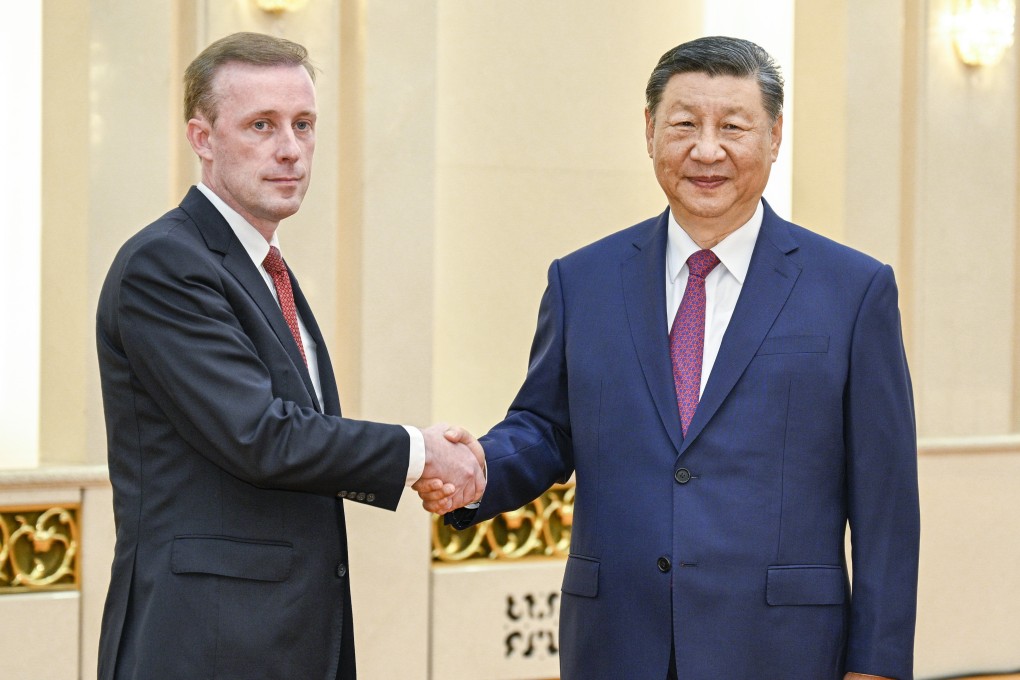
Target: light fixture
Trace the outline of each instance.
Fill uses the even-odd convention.
[[[952,17],[952,31],[954,44],[959,57],[965,64],[973,66],[988,66],[997,63],[1014,41],[1015,0],[956,0],[956,8]]]
[[[279,13],[296,11],[302,8],[307,4],[307,0],[254,0],[258,8],[268,13],[279,14]]]

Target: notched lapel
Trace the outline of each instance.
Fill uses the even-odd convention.
[[[668,330],[666,326],[665,273],[667,213],[663,213],[651,229],[649,237],[634,242],[635,252],[621,263],[621,274],[625,304],[632,337],[645,380],[665,429],[679,453],[682,443],[681,427],[669,351]]]
[[[291,272],[290,276],[297,310],[309,334],[316,345],[316,354],[323,400],[322,411],[330,415],[341,415],[341,410],[335,378],[326,345],[316,320],[295,276]]]
[[[265,281],[240,243],[235,241],[224,255],[223,265],[238,281],[249,294],[262,312],[264,317],[283,346],[295,368],[299,373],[313,404],[318,408],[315,392],[308,370],[280,309]]]
[[[700,402],[688,430],[681,452],[695,440],[725,400],[749,364],[786,303],[802,269],[790,256],[797,246],[784,221],[777,217],[766,204],[766,214],[754,249],[746,278]]]
[[[210,250],[222,255],[224,268],[232,275],[249,294],[280,341],[302,378],[312,402],[318,409],[318,403],[308,370],[279,307],[265,281],[224,218],[199,189],[192,187],[179,206],[191,217]],[[302,316],[302,321],[310,317]]]

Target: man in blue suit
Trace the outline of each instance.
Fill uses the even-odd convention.
[[[777,217],[762,197],[782,136],[783,82],[768,53],[747,41],[715,37],[685,43],[664,54],[647,83],[646,146],[669,207],[664,213],[596,242],[551,264],[526,380],[504,420],[484,437],[489,483],[478,510],[458,510],[448,519],[460,528],[520,506],[574,474],[576,491],[570,552],[563,577],[560,628],[561,667],[563,680],[833,680],[870,677],[911,679],[919,534],[916,445],[911,386],[902,342],[895,283],[891,267]],[[427,509],[444,513],[455,505],[439,491],[421,493]],[[852,541],[852,589],[843,541],[848,523]]]

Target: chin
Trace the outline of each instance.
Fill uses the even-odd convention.
[[[698,218],[707,219],[720,217],[726,213],[726,208],[724,207],[697,205],[693,206],[687,205],[683,207],[687,213]]]
[[[272,206],[268,206],[267,212],[271,212],[277,220],[285,219],[297,213],[302,203],[300,198],[282,201]]]

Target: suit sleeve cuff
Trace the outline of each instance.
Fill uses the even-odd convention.
[[[468,528],[473,523],[477,513],[478,503],[463,507],[447,513],[444,517],[444,524],[451,526],[455,529],[460,530]]]
[[[414,426],[403,426],[408,433],[410,440],[408,468],[405,481],[405,486],[410,486],[417,482],[423,474],[425,462],[425,447],[423,435],[419,429]]]

